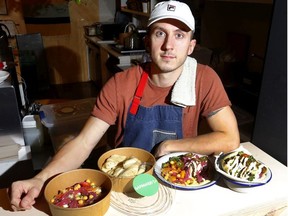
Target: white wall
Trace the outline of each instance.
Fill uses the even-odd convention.
[[[102,22],[110,22],[114,21],[114,17],[116,8],[115,4],[115,0],[99,0],[99,21]]]

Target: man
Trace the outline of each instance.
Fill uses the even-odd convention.
[[[15,210],[31,208],[45,181],[49,178],[58,173],[78,168],[86,159],[95,147],[110,125],[117,124],[117,131],[115,141],[115,147],[126,146],[132,146],[141,148],[154,152],[156,158],[168,153],[178,151],[189,151],[208,155],[231,151],[239,146],[239,134],[235,117],[230,107],[231,104],[219,79],[215,72],[208,66],[197,64],[196,60],[187,56],[193,52],[196,42],[193,38],[195,24],[193,16],[189,8],[186,4],[175,1],[165,1],[158,4],[152,12],[148,22],[148,33],[145,40],[146,46],[151,58],[151,63],[133,67],[123,72],[115,74],[105,85],[98,96],[91,116],[78,136],[67,144],[56,154],[51,162],[38,174],[34,178],[27,180],[12,183],[11,204]],[[197,136],[198,124],[200,116],[206,117],[208,123],[212,130],[211,133]]]

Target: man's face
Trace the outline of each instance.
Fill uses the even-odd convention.
[[[182,72],[182,67],[187,57],[187,55],[191,54],[196,44],[196,40],[192,40],[192,31],[185,26],[183,23],[173,19],[165,19],[154,23],[150,26],[150,30],[147,39],[146,44],[150,52],[152,64],[158,72],[172,72],[176,70],[181,70]]]

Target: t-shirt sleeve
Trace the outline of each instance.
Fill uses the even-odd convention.
[[[117,91],[115,78],[114,76],[108,80],[103,87],[97,97],[96,100],[94,107],[92,111],[92,116],[96,117],[106,122],[110,125],[111,125],[115,124],[117,116]]]
[[[140,66],[134,66],[122,72],[117,73],[108,80],[101,90],[96,99],[95,105],[91,114],[96,117],[106,122],[111,125],[113,125],[118,121],[122,122],[122,126],[126,119],[127,115],[130,104],[141,76],[142,70]]]
[[[198,78],[200,79],[198,83],[199,84],[198,89],[198,96],[202,99],[200,100],[201,106],[201,115],[205,117],[206,117],[212,112],[226,106],[230,106],[232,104],[231,103],[226,92],[221,80],[217,74],[213,69],[208,66],[203,66],[203,65],[199,68],[201,68],[199,72],[200,76]]]

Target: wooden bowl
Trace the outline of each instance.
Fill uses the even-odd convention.
[[[49,206],[51,212],[53,216],[80,216],[105,215],[110,205],[110,199],[112,186],[112,182],[110,177],[106,174],[100,171],[91,169],[78,169],[70,171],[58,175],[49,181],[45,188],[44,193],[45,198]],[[51,199],[58,193],[58,190],[62,190],[86,179],[89,179],[97,185],[95,186],[100,186],[102,189],[102,193],[104,193],[102,199],[91,205],[83,207],[75,208],[66,208],[57,206],[51,203]]]
[[[156,162],[155,157],[149,152],[145,150],[139,148],[131,147],[120,147],[122,148],[117,148],[106,152],[106,153],[102,154],[98,160],[98,167],[100,171],[102,167],[106,160],[112,155],[122,155],[128,157],[126,158],[134,157],[138,158],[142,163],[146,162],[149,166],[148,170],[144,173],[153,174],[153,170]],[[134,191],[133,190],[132,185],[134,177],[130,177],[122,178],[110,176],[111,179],[113,184],[112,189],[113,191],[126,193]]]

